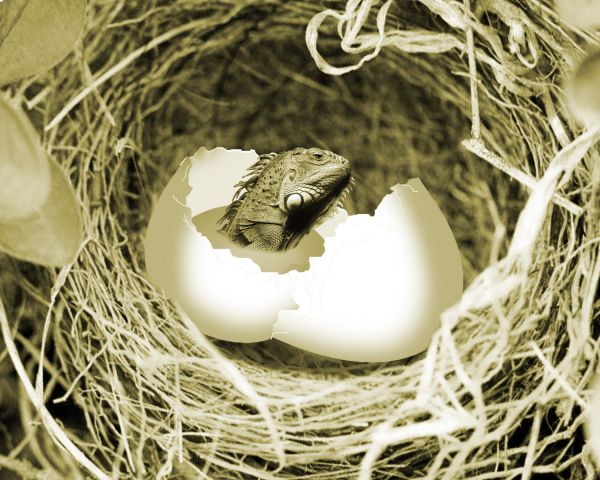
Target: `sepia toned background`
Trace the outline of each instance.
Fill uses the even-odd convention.
[[[61,269],[40,267],[5,255],[0,259],[6,347],[15,351],[2,357],[4,411],[0,474],[10,478],[208,478],[212,479],[529,478],[542,473],[558,478],[594,478],[595,468],[583,427],[598,357],[598,177],[597,128],[578,125],[567,108],[563,85],[599,39],[597,32],[565,23],[552,1],[481,1],[393,0],[388,9],[378,2],[230,1],[97,1],[86,2],[83,30],[69,55],[55,67],[2,87],[23,108],[47,151],[73,185],[83,236],[74,260]],[[444,213],[461,250],[465,282],[463,300],[445,313],[428,351],[407,360],[377,364],[342,362],[310,355],[274,341],[249,344],[214,342],[190,328],[172,303],[145,278],[143,242],[152,207],[182,160],[200,148],[219,146],[269,152],[300,146],[326,148],[351,159],[357,183],[346,205],[350,213],[372,212],[392,185],[419,176]],[[327,9],[337,13],[318,26],[317,59],[306,44],[306,32],[315,16]],[[379,43],[384,43],[376,58],[343,75],[327,74],[329,66],[353,66]],[[355,53],[343,51],[337,28],[343,33],[358,28],[362,37],[354,38]],[[15,371],[15,362],[39,389],[26,389]],[[386,28],[378,34],[377,14]]]

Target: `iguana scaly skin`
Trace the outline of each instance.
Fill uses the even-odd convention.
[[[280,251],[293,247],[343,201],[352,181],[350,162],[343,157],[328,151],[315,148],[296,148],[286,152],[261,155],[256,163],[249,168],[248,174],[235,186],[239,187],[224,215],[218,222],[223,225],[220,231],[233,241],[255,249],[270,251]]]

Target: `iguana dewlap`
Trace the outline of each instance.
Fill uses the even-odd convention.
[[[259,161],[249,168],[249,173],[235,186],[239,187],[232,202],[219,222],[222,226],[220,231],[233,241],[252,248],[269,251],[285,250],[296,245],[303,236],[307,234],[322,221],[342,202],[352,182],[350,161],[332,152],[315,148],[297,148],[282,153],[272,153],[259,156]]]

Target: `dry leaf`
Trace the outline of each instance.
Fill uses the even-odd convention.
[[[574,26],[585,29],[591,29],[600,26],[600,2],[597,0],[556,0],[556,7],[560,16],[561,16],[564,21]]]
[[[18,258],[45,265],[61,266],[73,259],[81,242],[81,222],[72,186],[56,161],[48,156],[41,146],[38,135],[24,113],[0,96],[0,249]]]
[[[58,63],[69,53],[82,30],[85,10],[85,0],[4,0],[0,5],[0,74],[0,85],[46,70]]]
[[[50,171],[46,155],[41,146],[38,135],[24,113],[0,96],[0,220],[6,220],[25,216],[38,209],[46,200],[50,191]]]
[[[1,45],[21,15],[29,0],[5,0],[0,3],[0,45]]]
[[[51,183],[50,192],[45,202],[35,211],[25,217],[8,220],[0,220],[0,249],[17,258],[48,266],[62,266],[73,261],[81,243],[81,220],[74,193],[70,182],[55,160],[48,157]]]

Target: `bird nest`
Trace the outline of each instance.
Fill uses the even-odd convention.
[[[17,335],[26,368],[33,372],[41,354],[46,374],[37,379],[47,405],[22,403],[22,416],[28,421],[40,415],[46,432],[30,440],[34,457],[44,468],[68,475],[79,468],[100,478],[320,479],[383,478],[528,478],[537,472],[577,479],[594,473],[581,428],[598,351],[598,325],[593,323],[600,265],[598,254],[598,172],[592,172],[592,154],[598,131],[580,132],[567,113],[560,85],[582,52],[580,45],[598,38],[563,25],[549,2],[518,0],[447,2],[428,0],[379,4],[375,2],[243,1],[89,2],[85,31],[76,53],[44,76],[21,85],[37,124],[46,128],[45,142],[73,180],[83,213],[86,237],[75,263],[54,274],[16,262],[11,263],[20,289],[9,312],[18,325],[40,335]],[[460,302],[444,312],[428,351],[406,360],[374,364],[343,362],[308,354],[274,341],[246,345],[213,340],[200,334],[145,277],[143,241],[152,206],[181,161],[202,146],[277,152],[297,146],[320,146],[352,160],[357,184],[346,205],[350,213],[371,212],[393,184],[419,176],[445,214],[461,250],[466,290]],[[67,449],[48,449],[48,435]]]

